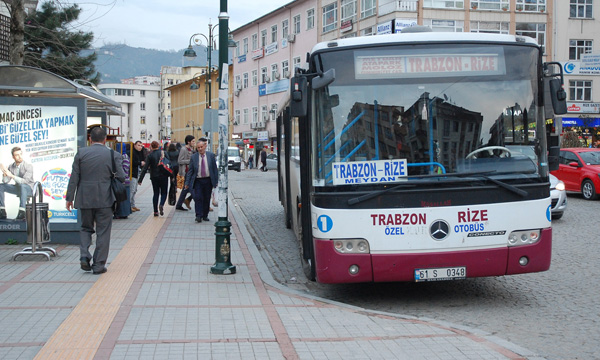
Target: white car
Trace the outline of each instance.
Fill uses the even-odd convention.
[[[551,215],[553,220],[557,220],[561,218],[563,214],[567,207],[567,196],[564,183],[553,175],[549,174],[550,182],[551,204]]]

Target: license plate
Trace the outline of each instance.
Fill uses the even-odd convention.
[[[466,267],[449,267],[447,268],[441,268],[419,269],[415,269],[415,282],[432,281],[442,281],[447,280],[466,279]]]

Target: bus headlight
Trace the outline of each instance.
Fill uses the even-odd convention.
[[[533,244],[539,241],[540,235],[540,230],[524,230],[522,231],[515,231],[510,233],[508,239],[508,246],[512,246],[527,245]]]
[[[352,253],[356,254],[363,253],[370,253],[369,243],[364,239],[342,239],[340,240],[334,240],[334,247],[337,252],[342,253]]]

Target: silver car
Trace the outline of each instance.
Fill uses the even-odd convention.
[[[553,175],[549,174],[550,182],[551,204],[551,215],[553,220],[557,220],[561,218],[563,214],[567,207],[567,196],[564,183]]]
[[[266,164],[267,169],[270,170],[277,170],[278,164],[278,158],[276,154],[272,153],[267,155]]]
[[[557,220],[561,218],[567,207],[567,197],[564,183],[553,175],[549,173],[550,181],[551,205],[551,216],[553,220]],[[537,163],[537,157],[532,146],[526,145],[507,145],[506,147],[510,149],[512,156],[526,155],[533,161]]]

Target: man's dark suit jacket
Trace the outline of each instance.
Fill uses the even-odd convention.
[[[88,209],[112,207],[116,199],[112,191],[111,186],[112,163],[110,149],[101,144],[93,144],[87,147],[80,148],[74,159],[71,174],[68,185],[66,197],[66,201],[74,201],[74,208],[81,209]],[[125,176],[122,165],[122,156],[117,152],[113,152],[115,161],[116,171],[115,177],[123,183],[125,179]]]
[[[188,172],[186,174],[185,183],[190,189],[194,189],[194,183],[196,179],[199,172],[200,162],[200,156],[198,151],[191,156]],[[206,151],[206,161],[208,161],[209,173],[212,187],[215,188],[218,183],[218,169],[216,163],[216,157],[214,153]]]

